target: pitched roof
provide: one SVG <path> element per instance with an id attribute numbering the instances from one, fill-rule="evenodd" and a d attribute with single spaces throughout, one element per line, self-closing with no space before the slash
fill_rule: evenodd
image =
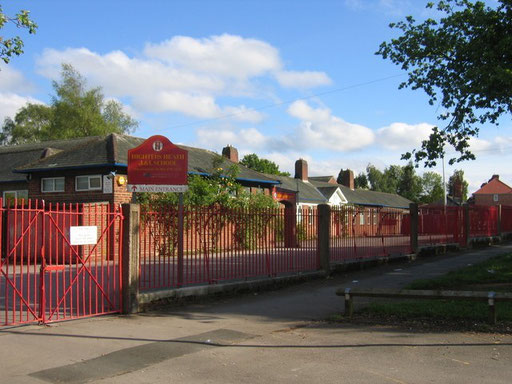
<path id="1" fill-rule="evenodd" d="M 282 183 L 278 187 L 282 189 L 298 193 L 298 202 L 301 203 L 318 204 L 327 203 L 328 201 L 322 193 L 311 183 L 302 181 L 302 180 L 286 176 L 281 176 L 265 174 L 267 177 L 271 177 L 275 178 Z"/>
<path id="2" fill-rule="evenodd" d="M 307 178 L 311 181 L 322 182 L 329 183 L 330 181 L 332 185 L 333 182 L 336 183 L 336 179 L 332 176 L 310 176 Z"/>
<path id="3" fill-rule="evenodd" d="M 495 175 L 478 190 L 473 194 L 507 194 L 512 193 L 512 188 L 506 184 L 499 180 L 499 176 Z"/>
<path id="4" fill-rule="evenodd" d="M 345 197 L 348 204 L 372 206 L 377 206 L 395 208 L 409 208 L 411 201 L 401 196 L 395 194 L 359 189 L 352 190 L 344 185 L 336 184 L 335 187 L 339 188 Z M 329 195 L 324 195 L 329 198 L 335 192 L 330 189 L 333 188 L 333 184 L 313 181 L 312 183 L 320 190 L 331 194 Z"/>
<path id="5" fill-rule="evenodd" d="M 13 169 L 19 168 L 28 163 L 34 162 L 38 160 L 43 156 L 49 156 L 84 141 L 81 137 L 80 139 L 62 140 L 57 140 L 35 143 L 25 144 L 13 146 L 0 146 L 0 182 L 22 181 L 26 181 L 26 176 L 18 173 L 13 173 Z"/>
<path id="6" fill-rule="evenodd" d="M 77 141 L 69 140 L 64 150 L 43 159 L 29 159 L 24 164 L 15 166 L 15 172 L 24 173 L 42 172 L 53 170 L 86 169 L 111 167 L 116 168 L 126 168 L 128 163 L 127 156 L 128 150 L 142 144 L 145 139 L 126 135 L 111 134 L 106 136 L 84 138 Z M 212 173 L 213 160 L 220 155 L 207 150 L 179 145 L 177 146 L 188 151 L 189 166 L 188 173 L 206 175 Z M 275 177 L 269 177 L 248 168 L 238 163 L 239 173 L 237 179 L 262 184 L 279 184 Z M 236 164 L 223 157 L 220 167 L 226 169 Z"/>

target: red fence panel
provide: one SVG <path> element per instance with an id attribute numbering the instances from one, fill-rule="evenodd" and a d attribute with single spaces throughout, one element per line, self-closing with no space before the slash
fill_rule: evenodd
<path id="1" fill-rule="evenodd" d="M 501 232 L 504 233 L 512 233 L 512 206 L 501 206 Z"/>
<path id="2" fill-rule="evenodd" d="M 498 235 L 498 206 L 471 206 L 469 210 L 470 220 L 470 236 L 473 237 L 490 236 L 494 236 Z"/>
<path id="3" fill-rule="evenodd" d="M 121 310 L 121 283 L 122 216 L 120 207 L 103 204 L 45 204 L 41 201 L 28 201 L 15 202 L 6 208 L 2 207 L 2 257 L 0 261 L 0 313 L 3 313 L 0 325 L 9 325 L 36 322 L 49 322 L 117 312 Z M 78 234 L 76 239 L 72 234 Z"/>
<path id="4" fill-rule="evenodd" d="M 418 211 L 418 244 L 421 246 L 439 244 L 457 243 L 464 246 L 466 242 L 464 230 L 464 211 L 463 207 L 435 206 L 427 206 L 425 207 L 420 207 Z"/>
<path id="5" fill-rule="evenodd" d="M 404 224 L 408 215 L 408 210 L 404 210 L 385 208 L 376 208 L 349 206 L 331 207 L 331 261 L 340 262 L 351 260 L 375 258 L 397 254 L 410 254 L 410 239 Z"/>
<path id="6" fill-rule="evenodd" d="M 178 260 L 177 243 L 177 234 L 178 212 L 177 207 L 169 207 L 164 211 L 155 212 L 144 206 L 141 209 L 139 260 L 140 275 L 139 282 L 141 291 L 199 284 L 209 284 L 221 281 L 237 280 L 265 276 L 271 276 L 317 270 L 318 264 L 316 233 L 317 213 L 315 208 L 301 210 L 297 216 L 290 216 L 288 209 L 231 209 L 219 206 L 203 207 L 184 207 L 184 254 L 182 263 Z"/>

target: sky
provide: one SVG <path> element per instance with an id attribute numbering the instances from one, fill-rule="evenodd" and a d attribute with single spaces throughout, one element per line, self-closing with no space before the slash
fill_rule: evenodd
<path id="1" fill-rule="evenodd" d="M 439 106 L 431 106 L 422 90 L 398 89 L 399 84 L 407 78 L 404 71 L 375 53 L 381 43 L 398 35 L 388 25 L 411 14 L 419 19 L 432 15 L 425 8 L 426 0 L 290 0 L 133 1 L 129 0 L 21 1 L 1 5 L 5 13 L 13 14 L 20 9 L 28 9 L 39 27 L 35 36 L 3 28 L 4 35 L 19 33 L 25 42 L 25 54 L 0 67 L 0 118 L 13 117 L 18 109 L 27 103 L 49 103 L 53 94 L 52 81 L 58 80 L 62 63 L 70 63 L 85 77 L 89 87 L 101 86 L 105 97 L 122 103 L 126 112 L 140 123 L 132 135 L 145 138 L 158 134 L 168 137 L 172 142 L 221 152 L 224 146 L 231 145 L 238 149 L 240 158 L 250 153 L 272 160 L 283 170 L 294 174 L 294 162 L 300 158 L 308 160 L 310 176 L 337 175 L 341 169 L 351 169 L 357 174 L 371 164 L 382 170 L 392 164 L 406 165 L 400 158 L 402 153 L 417 147 L 438 122 Z M 512 186 L 512 121 L 509 115 L 502 118 L 499 126 L 485 126 L 471 145 L 478 160 L 445 167 L 446 180 L 457 169 L 463 169 L 472 193 L 494 174 L 499 174 L 502 181 Z M 440 164 L 432 169 L 419 168 L 417 172 L 434 171 L 443 174 Z"/>

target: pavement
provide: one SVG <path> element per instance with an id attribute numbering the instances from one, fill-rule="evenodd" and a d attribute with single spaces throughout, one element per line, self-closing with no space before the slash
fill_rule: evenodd
<path id="1" fill-rule="evenodd" d="M 389 326 L 366 326 L 350 324 L 335 324 L 319 321 L 343 310 L 343 298 L 334 295 L 337 288 L 348 287 L 400 288 L 415 279 L 433 277 L 496 255 L 512 251 L 512 245 L 500 245 L 485 249 L 419 259 L 413 262 L 396 262 L 369 269 L 338 274 L 329 279 L 315 280 L 274 291 L 252 293 L 229 297 L 217 297 L 129 316 L 107 316 L 56 323 L 46 326 L 33 325 L 0 329 L 0 383 L 267 383 L 272 382 L 287 383 L 511 383 L 512 374 L 512 335 L 454 332 L 444 333 L 422 332 Z"/>

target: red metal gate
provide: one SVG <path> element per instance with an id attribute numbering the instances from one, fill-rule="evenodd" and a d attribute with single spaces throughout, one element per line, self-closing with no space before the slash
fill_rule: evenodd
<path id="1" fill-rule="evenodd" d="M 46 204 L 42 201 L 30 201 L 24 202 L 15 202 L 10 206 L 0 208 L 0 232 L 2 248 L 2 256 L 0 260 L 0 315 L 0 325 L 12 325 L 35 322 L 43 323 L 120 312 L 121 308 L 121 281 L 122 215 L 120 207 L 106 204 Z"/>

